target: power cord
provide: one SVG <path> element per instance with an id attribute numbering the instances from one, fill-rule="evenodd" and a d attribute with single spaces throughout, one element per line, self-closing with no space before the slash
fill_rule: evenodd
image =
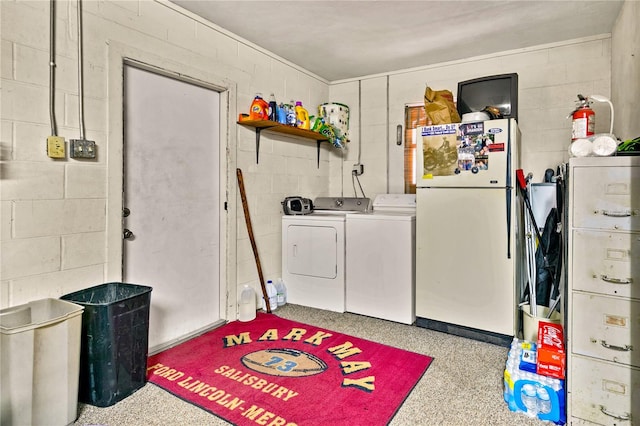
<path id="1" fill-rule="evenodd" d="M 357 180 L 359 188 L 363 198 L 366 198 L 366 196 L 362 188 L 362 186 L 359 180 L 359 178 L 357 173 L 354 169 L 354 171 L 352 171 L 352 183 L 355 197 L 358 198 L 357 189 L 356 191 L 355 181 Z"/>

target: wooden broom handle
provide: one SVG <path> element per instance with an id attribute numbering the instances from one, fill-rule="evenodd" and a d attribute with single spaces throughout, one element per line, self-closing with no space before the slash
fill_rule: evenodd
<path id="1" fill-rule="evenodd" d="M 255 238 L 253 233 L 249 210 L 245 191 L 243 177 L 241 169 L 237 168 L 237 178 L 244 212 L 245 220 L 257 267 L 260 282 L 267 313 L 271 313 L 271 307 L 265 284 Z"/>

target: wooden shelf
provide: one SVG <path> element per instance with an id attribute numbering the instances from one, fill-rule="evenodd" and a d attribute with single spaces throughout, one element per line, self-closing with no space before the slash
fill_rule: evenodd
<path id="1" fill-rule="evenodd" d="M 238 124 L 254 128 L 256 133 L 256 163 L 260 162 L 259 161 L 260 135 L 262 130 L 267 130 L 278 133 L 299 137 L 316 141 L 317 145 L 317 165 L 319 169 L 320 149 L 321 142 L 327 142 L 328 138 L 320 133 L 309 130 L 286 125 L 276 122 L 268 120 L 243 120 L 236 123 Z"/>

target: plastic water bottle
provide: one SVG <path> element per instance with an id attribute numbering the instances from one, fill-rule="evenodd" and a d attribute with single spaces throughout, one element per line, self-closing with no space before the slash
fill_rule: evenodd
<path id="1" fill-rule="evenodd" d="M 239 311 L 239 321 L 246 322 L 255 319 L 256 315 L 256 304 L 255 293 L 253 289 L 247 284 L 245 284 L 242 291 L 240 296 Z"/>
<path id="2" fill-rule="evenodd" d="M 522 401 L 527 410 L 526 414 L 532 417 L 536 417 L 538 412 L 538 404 L 536 388 L 533 384 L 525 384 L 522 388 Z"/>
<path id="3" fill-rule="evenodd" d="M 282 279 L 278 278 L 275 285 L 276 286 L 277 294 L 277 304 L 278 306 L 282 306 L 286 304 L 286 288 L 284 283 Z"/>
<path id="4" fill-rule="evenodd" d="M 269 304 L 271 311 L 276 310 L 278 306 L 277 301 L 277 291 L 275 286 L 272 280 L 268 280 L 265 287 L 267 292 L 267 296 L 269 300 Z M 263 308 L 266 312 L 266 304 L 264 300 L 264 295 L 262 299 L 263 303 Z"/>
<path id="5" fill-rule="evenodd" d="M 552 409 L 551 404 L 550 397 L 547 390 L 543 387 L 538 387 L 537 389 L 538 409 L 539 413 L 545 414 L 550 413 Z"/>

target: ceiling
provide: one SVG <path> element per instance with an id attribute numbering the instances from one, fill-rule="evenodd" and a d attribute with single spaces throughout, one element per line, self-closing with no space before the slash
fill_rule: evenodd
<path id="1" fill-rule="evenodd" d="M 341 80 L 456 60 L 510 50 L 601 34 L 610 33 L 624 0 L 584 1 L 536 0 L 464 1 L 460 0 L 368 1 L 313 1 L 307 0 L 285 1 L 238 1 L 171 0 L 172 2 L 241 37 L 329 81 Z"/>

